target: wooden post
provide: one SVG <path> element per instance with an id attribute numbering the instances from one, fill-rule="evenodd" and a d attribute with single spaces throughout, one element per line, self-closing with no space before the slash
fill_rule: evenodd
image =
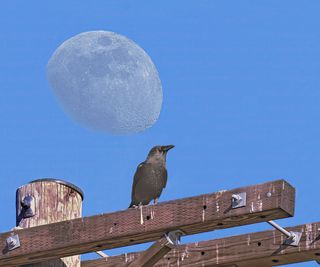
<path id="1" fill-rule="evenodd" d="M 17 189 L 16 194 L 16 224 L 18 227 L 27 228 L 73 219 L 81 217 L 82 211 L 83 192 L 79 188 L 74 185 L 64 181 L 55 179 L 40 179 L 31 182 Z M 23 266 L 34 267 L 80 267 L 80 256 L 74 256 L 51 260 L 45 262 L 32 264 Z M 64 233 L 59 233 L 57 234 L 61 235 Z M 30 241 L 32 244 L 32 239 Z"/>

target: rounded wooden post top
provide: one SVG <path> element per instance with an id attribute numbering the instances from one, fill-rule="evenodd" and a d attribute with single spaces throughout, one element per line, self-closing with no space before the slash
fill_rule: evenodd
<path id="1" fill-rule="evenodd" d="M 79 193 L 83 201 L 84 197 L 84 193 L 80 188 L 73 184 L 69 182 L 65 181 L 61 179 L 53 178 L 42 178 L 40 179 L 36 179 L 29 182 L 28 184 L 40 182 L 52 182 L 64 185 L 74 190 Z M 23 186 L 19 187 L 22 188 Z"/>
<path id="2" fill-rule="evenodd" d="M 82 203 L 84 196 L 83 191 L 78 187 L 73 184 L 60 179 L 50 178 L 40 178 L 32 181 L 18 188 L 16 192 L 16 225 L 22 228 L 27 228 L 69 220 L 80 218 L 82 213 Z M 44 262 L 36 263 L 27 266 L 30 267 L 81 267 L 79 254 L 74 256 L 66 257 L 59 259 L 55 259 Z M 64 230 L 60 230 L 63 232 L 55 233 L 59 236 L 64 235 Z"/>

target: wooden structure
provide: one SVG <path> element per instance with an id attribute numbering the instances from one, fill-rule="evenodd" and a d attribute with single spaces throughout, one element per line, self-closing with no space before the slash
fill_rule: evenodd
<path id="1" fill-rule="evenodd" d="M 320 260 L 320 222 L 287 228 L 290 231 L 298 231 L 303 233 L 300 243 L 298 247 L 288 246 L 283 245 L 286 236 L 275 230 L 246 234 L 184 245 L 180 245 L 155 264 L 156 267 L 164 266 L 177 267 L 196 266 L 207 267 L 230 266 L 241 267 L 274 266 L 316 260 Z M 139 259 L 143 252 L 132 253 L 95 260 L 83 261 L 80 267 L 98 267 L 125 266 Z"/>
<path id="2" fill-rule="evenodd" d="M 293 187 L 283 180 L 240 188 L 228 191 L 209 194 L 142 207 L 141 209 L 128 209 L 123 211 L 54 223 L 6 233 L 0 234 L 0 244 L 5 244 L 8 237 L 15 233 L 20 237 L 20 247 L 10 251 L 3 251 L 0 255 L 0 265 L 11 266 L 40 262 L 94 251 L 159 240 L 165 233 L 175 230 L 181 230 L 185 235 L 249 224 L 293 216 L 294 208 L 295 191 Z M 246 193 L 246 204 L 237 208 L 232 208 L 232 202 L 233 196 L 240 193 Z"/>
<path id="3" fill-rule="evenodd" d="M 105 214 L 82 218 L 76 218 L 80 214 L 75 211 L 69 212 L 76 206 L 81 203 L 81 191 L 75 187 L 71 187 L 65 184 L 67 193 L 61 202 L 73 208 L 67 209 L 61 207 L 56 209 L 75 217 L 65 217 L 63 221 L 50 221 L 37 224 L 32 221 L 32 217 L 21 219 L 21 211 L 27 217 L 31 209 L 37 210 L 38 195 L 33 200 L 29 198 L 25 199 L 28 193 L 21 187 L 21 196 L 17 193 L 17 221 L 20 226 L 31 228 L 19 229 L 0 234 L 0 244 L 4 244 L 0 253 L 0 266 L 10 267 L 20 265 L 37 266 L 46 266 L 51 261 L 60 261 L 61 265 L 49 265 L 54 266 L 73 267 L 72 262 L 61 261 L 62 258 L 75 256 L 85 253 L 152 241 L 156 241 L 147 251 L 122 256 L 109 257 L 93 261 L 84 261 L 81 266 L 128 266 L 132 267 L 169 266 L 269 266 L 276 265 L 281 261 L 289 260 L 293 262 L 301 260 L 305 252 L 309 251 L 311 256 L 304 256 L 306 260 L 313 259 L 317 256 L 318 242 L 314 228 L 304 231 L 299 248 L 283 248 L 282 243 L 285 239 L 281 233 L 275 230 L 236 237 L 231 237 L 193 244 L 185 245 L 178 245 L 179 235 L 189 235 L 219 229 L 273 220 L 293 216 L 294 212 L 295 194 L 294 188 L 283 179 L 271 182 L 182 199 L 146 206 L 136 209 L 131 209 Z M 39 212 L 48 205 L 57 205 L 51 203 L 53 196 L 45 198 Z M 312 235 L 313 244 L 307 243 L 303 246 L 304 239 L 309 241 Z M 50 211 L 44 211 L 43 216 L 52 216 Z M 286 235 L 290 235 L 289 231 L 283 230 Z M 40 192 L 48 192 L 43 187 Z M 273 254 L 278 249 L 281 253 Z M 305 225 L 299 228 L 307 229 Z M 294 253 L 301 255 L 294 257 Z"/>
<path id="4" fill-rule="evenodd" d="M 39 179 L 31 182 L 17 189 L 16 196 L 16 213 L 17 227 L 28 228 L 63 221 L 80 218 L 82 214 L 82 206 L 83 194 L 81 190 L 74 185 L 61 180 L 51 179 Z M 34 267 L 80 267 L 80 257 L 79 255 L 58 259 L 54 259 L 44 262 L 32 264 L 27 266 Z M 29 245 L 33 246 L 34 241 L 30 238 Z"/>

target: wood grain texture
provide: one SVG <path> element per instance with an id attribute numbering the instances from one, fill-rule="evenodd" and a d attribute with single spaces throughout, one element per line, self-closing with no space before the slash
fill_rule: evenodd
<path id="1" fill-rule="evenodd" d="M 286 228 L 291 231 L 297 231 L 303 233 L 299 247 L 294 247 L 281 245 L 286 237 L 276 230 L 266 231 L 224 238 L 179 246 L 171 251 L 161 260 L 153 266 L 160 267 L 182 267 L 187 266 L 200 267 L 224 267 L 228 266 L 241 267 L 268 267 L 315 260 L 320 260 L 320 222 Z M 80 267 L 99 267 L 126 266 L 140 257 L 143 252 L 136 252 L 97 260 L 83 261 Z"/>
<path id="2" fill-rule="evenodd" d="M 77 218 L 81 217 L 82 211 L 82 197 L 78 192 L 63 184 L 51 181 L 39 181 L 37 182 L 29 183 L 19 188 L 16 193 L 16 213 L 18 226 L 24 228 L 28 228 Z M 55 259 L 44 262 L 25 265 L 23 267 L 80 267 L 80 256 L 73 256 L 71 257 L 66 257 L 59 259 Z M 21 203 L 25 196 L 33 196 L 35 200 L 32 207 L 35 212 L 35 216 L 28 218 L 21 218 L 22 207 Z M 30 245 L 34 245 L 32 239 Z"/>
<path id="3" fill-rule="evenodd" d="M 21 243 L 21 248 L 8 252 L 3 251 L 0 255 L 0 265 L 11 266 L 76 255 L 88 252 L 119 247 L 157 240 L 161 238 L 164 233 L 175 230 L 181 230 L 187 235 L 225 228 L 255 223 L 270 220 L 293 216 L 295 192 L 293 187 L 283 180 L 279 180 L 262 184 L 235 189 L 228 191 L 209 194 L 166 202 L 156 205 L 144 206 L 140 209 L 132 209 L 106 214 L 77 219 L 16 231 L 19 235 Z M 231 209 L 231 197 L 233 193 L 247 192 L 247 206 L 235 209 Z M 0 244 L 4 244 L 5 240 L 12 232 L 0 234 Z"/>
<path id="4" fill-rule="evenodd" d="M 166 255 L 171 249 L 175 247 L 175 246 L 168 241 L 167 238 L 163 237 L 150 246 L 146 251 L 142 252 L 138 258 L 134 261 L 130 263 L 128 267 L 151 267 Z"/>

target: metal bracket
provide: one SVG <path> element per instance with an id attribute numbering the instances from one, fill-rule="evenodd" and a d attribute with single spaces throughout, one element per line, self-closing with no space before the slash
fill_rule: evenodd
<path id="1" fill-rule="evenodd" d="M 287 236 L 286 240 L 284 242 L 285 245 L 294 246 L 298 246 L 301 238 L 302 234 L 301 232 L 296 232 L 290 231 L 290 232 L 283 228 L 275 222 L 273 221 L 269 221 L 266 223 L 268 223 L 274 227 L 276 229 L 282 233 L 286 236 Z"/>
<path id="2" fill-rule="evenodd" d="M 22 217 L 25 218 L 29 218 L 34 216 L 35 215 L 34 208 L 34 197 L 30 195 L 26 196 L 25 196 L 23 200 L 21 202 L 22 210 L 21 208 Z"/>
<path id="3" fill-rule="evenodd" d="M 242 193 L 234 194 L 232 196 L 231 201 L 231 205 L 232 209 L 238 208 L 246 206 L 246 192 L 240 192 Z"/>
<path id="4" fill-rule="evenodd" d="M 284 243 L 286 245 L 294 246 L 298 246 L 301 238 L 302 234 L 301 232 L 296 232 L 290 231 L 291 236 L 286 239 Z"/>
<path id="5" fill-rule="evenodd" d="M 180 243 L 181 236 L 185 234 L 180 230 L 173 230 L 175 231 L 171 231 L 165 234 L 165 238 L 167 239 L 170 244 L 175 245 L 179 245 Z"/>
<path id="6" fill-rule="evenodd" d="M 11 251 L 15 249 L 20 247 L 20 242 L 18 234 L 16 234 L 11 236 L 6 239 L 6 246 L 9 252 L 10 251 Z"/>

